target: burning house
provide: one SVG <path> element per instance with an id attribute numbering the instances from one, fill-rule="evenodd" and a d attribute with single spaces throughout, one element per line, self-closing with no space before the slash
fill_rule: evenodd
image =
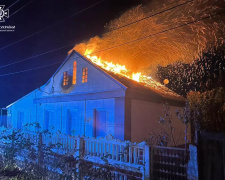
<path id="1" fill-rule="evenodd" d="M 167 128 L 169 128 L 169 125 L 163 125 L 159 124 L 160 117 L 164 117 L 165 111 L 163 107 L 166 103 L 169 108 L 172 117 L 174 134 L 175 140 L 181 144 L 184 142 L 184 124 L 176 118 L 175 112 L 177 108 L 183 108 L 185 100 L 181 97 L 154 80 L 150 77 L 144 76 L 139 73 L 130 73 L 125 66 L 116 65 L 103 61 L 87 53 L 85 57 L 74 51 L 71 51 L 66 59 L 48 81 L 45 85 L 33 91 L 7 107 L 8 113 L 8 121 L 13 128 L 22 129 L 25 123 L 39 122 L 42 129 L 49 129 L 54 126 L 53 131 L 59 131 L 65 134 L 69 135 L 93 137 L 102 137 L 110 135 L 121 140 L 129 140 L 133 142 L 140 142 L 148 138 L 150 133 L 160 133 Z"/>

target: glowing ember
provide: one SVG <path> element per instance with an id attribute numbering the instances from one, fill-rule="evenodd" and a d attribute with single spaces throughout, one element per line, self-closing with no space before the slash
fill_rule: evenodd
<path id="1" fill-rule="evenodd" d="M 163 84 L 164 82 L 164 86 L 165 85 L 169 83 L 169 80 L 168 79 L 164 79 Z"/>

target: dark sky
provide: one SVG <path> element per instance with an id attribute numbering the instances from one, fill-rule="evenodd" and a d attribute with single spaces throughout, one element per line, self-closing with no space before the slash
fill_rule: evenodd
<path id="1" fill-rule="evenodd" d="M 0 5 L 5 5 L 5 9 L 15 2 L 18 2 L 16 4 L 9 8 L 9 14 L 12 16 L 4 22 L 0 23 L 0 26 L 10 25 L 15 27 L 16 25 L 15 32 L 0 32 L 0 103 L 0 107 L 4 107 L 8 105 L 46 82 L 56 70 L 60 64 L 49 67 L 12 75 L 2 76 L 1 75 L 24 70 L 57 62 L 61 62 L 66 58 L 67 52 L 74 46 L 72 45 L 64 49 L 35 58 L 13 65 L 2 68 L 1 67 L 2 66 L 33 56 L 70 44 L 76 44 L 86 40 L 96 35 L 101 35 L 104 31 L 104 25 L 111 20 L 117 17 L 127 9 L 141 3 L 141 0 L 105 0 L 94 7 L 85 11 L 78 15 L 68 18 L 72 15 L 86 8 L 99 1 L 100 0 L 18 0 L 0 0 Z M 24 38 L 45 28 L 56 23 L 58 24 L 36 35 L 21 42 L 4 49 L 1 49 L 3 47 Z M 66 18 L 66 20 L 59 24 L 58 22 Z M 29 2 L 30 4 L 26 6 Z"/>

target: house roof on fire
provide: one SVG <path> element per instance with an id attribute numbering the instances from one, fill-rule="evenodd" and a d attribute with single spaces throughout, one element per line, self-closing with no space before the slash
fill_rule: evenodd
<path id="1" fill-rule="evenodd" d="M 69 54 L 67 59 L 74 53 L 76 53 L 85 60 L 89 62 L 90 64 L 99 69 L 106 74 L 111 78 L 119 83 L 128 89 L 134 90 L 135 91 L 146 95 L 151 94 L 152 96 L 164 98 L 170 100 L 174 100 L 183 103 L 185 102 L 185 98 L 184 98 L 158 82 L 152 79 L 149 80 L 149 85 L 145 84 L 146 83 L 141 83 L 128 78 L 118 74 L 116 74 L 110 71 L 108 71 L 93 63 L 87 58 L 83 56 L 74 50 L 72 50 Z"/>
<path id="2" fill-rule="evenodd" d="M 184 102 L 185 102 L 185 98 L 177 94 L 168 88 L 156 81 L 151 79 L 149 85 L 132 80 L 120 75 L 112 73 L 113 72 L 105 72 L 107 73 L 124 85 L 129 89 L 131 89 L 144 94 L 151 94 L 168 99 Z"/>
<path id="3" fill-rule="evenodd" d="M 93 63 L 88 59 L 80 54 L 74 50 L 73 50 L 71 51 L 70 51 L 67 57 L 57 70 L 52 76 L 53 77 L 54 77 L 64 64 L 69 60 L 73 53 L 75 53 L 84 60 L 86 61 L 94 67 L 96 68 L 106 75 L 121 86 L 122 88 L 132 90 L 141 94 L 157 98 L 166 99 L 170 101 L 171 103 L 171 100 L 174 101 L 178 102 L 180 104 L 184 104 L 186 99 L 182 97 L 158 82 L 152 79 L 149 80 L 149 85 L 132 80 L 123 76 L 106 70 Z M 30 94 L 35 91 L 36 90 L 34 90 L 11 104 L 7 106 L 7 108 L 24 98 L 28 96 Z M 48 84 L 50 82 L 51 78 L 46 82 L 46 84 L 42 86 L 44 86 Z"/>

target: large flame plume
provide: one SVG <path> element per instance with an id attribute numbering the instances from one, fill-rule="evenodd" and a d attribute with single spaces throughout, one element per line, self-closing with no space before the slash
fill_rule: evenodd
<path id="1" fill-rule="evenodd" d="M 108 71 L 110 71 L 116 74 L 118 74 L 128 78 L 134 80 L 138 82 L 144 82 L 148 79 L 151 79 L 150 75 L 149 77 L 143 75 L 139 72 L 136 73 L 132 72 L 125 67 L 125 65 L 115 64 L 111 62 L 108 62 L 96 56 L 91 56 L 92 50 L 87 49 L 84 54 L 85 56 L 95 64 Z"/>
<path id="2" fill-rule="evenodd" d="M 213 16 L 212 17 L 196 23 L 190 24 L 174 30 L 159 34 L 143 40 L 108 50 L 102 51 L 101 50 L 113 47 L 148 35 L 157 33 L 173 27 L 179 25 L 211 15 L 225 10 L 225 0 L 215 1 L 217 0 L 195 0 L 179 7 L 160 14 L 123 28 L 113 31 L 112 30 L 153 14 L 167 9 L 184 2 L 183 0 L 166 0 L 156 1 L 151 1 L 147 4 L 135 7 L 122 14 L 118 19 L 112 20 L 105 28 L 107 32 L 100 37 L 96 36 L 85 42 L 78 44 L 73 48 L 83 55 L 87 49 L 93 50 L 91 56 L 99 57 L 115 64 L 123 64 L 134 72 L 141 72 L 144 74 L 149 74 L 159 65 L 164 66 L 179 61 L 189 63 L 199 56 L 202 52 L 218 45 L 224 41 L 225 24 L 224 22 L 225 18 L 224 14 Z M 133 76 L 139 80 L 141 74 L 137 74 Z M 125 68 L 123 72 L 127 72 Z"/>
<path id="3" fill-rule="evenodd" d="M 98 66 L 106 70 L 127 78 L 135 81 L 138 82 L 147 87 L 151 87 L 151 89 L 153 89 L 163 94 L 171 95 L 175 98 L 180 96 L 176 94 L 158 82 L 154 80 L 153 80 L 151 76 L 142 75 L 142 73 L 140 72 L 135 73 L 128 69 L 127 69 L 125 65 L 115 64 L 114 63 L 103 60 L 101 58 L 90 54 L 92 54 L 92 50 L 87 49 L 84 54 L 88 59 Z"/>

